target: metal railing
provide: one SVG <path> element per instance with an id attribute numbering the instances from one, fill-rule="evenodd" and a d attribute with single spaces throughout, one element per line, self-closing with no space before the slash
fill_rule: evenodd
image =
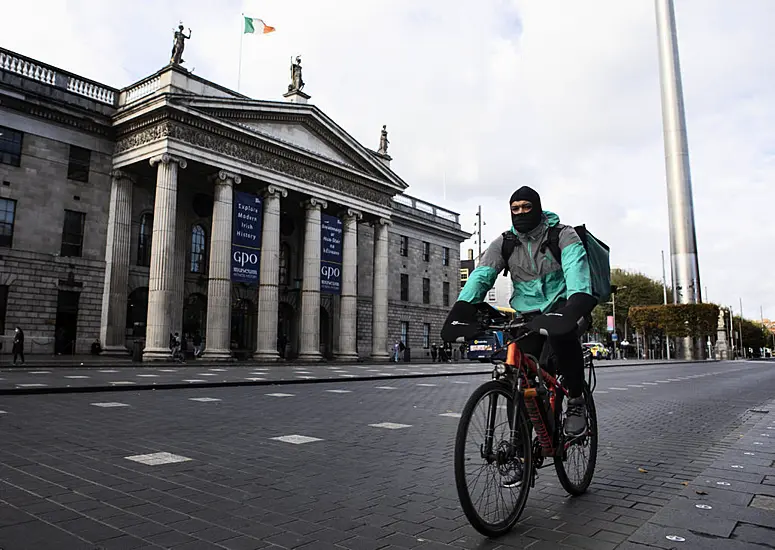
<path id="1" fill-rule="evenodd" d="M 0 48 L 0 70 L 16 74 L 57 88 L 64 89 L 72 93 L 83 96 L 108 105 L 116 105 L 118 97 L 118 90 L 106 86 L 10 51 Z"/>
<path id="2" fill-rule="evenodd" d="M 459 214 L 408 195 L 402 194 L 393 197 L 393 202 L 397 204 L 405 206 L 455 223 L 459 223 Z"/>

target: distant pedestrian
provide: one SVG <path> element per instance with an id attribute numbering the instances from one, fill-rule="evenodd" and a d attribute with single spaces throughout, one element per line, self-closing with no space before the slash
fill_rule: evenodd
<path id="1" fill-rule="evenodd" d="M 25 365 L 24 348 L 24 334 L 20 327 L 17 326 L 15 329 L 15 333 L 13 341 L 12 349 L 13 357 L 13 364 L 16 365 L 17 361 L 17 357 L 21 357 L 21 363 Z"/>
<path id="2" fill-rule="evenodd" d="M 201 356 L 202 350 L 202 339 L 201 334 L 197 331 L 194 336 L 192 341 L 194 348 L 194 356 L 198 358 Z"/>
<path id="3" fill-rule="evenodd" d="M 400 361 L 399 360 L 399 355 L 400 349 L 399 340 L 395 340 L 397 341 L 393 344 L 391 361 L 396 362 Z"/>
<path id="4" fill-rule="evenodd" d="M 432 362 L 435 363 L 437 359 L 438 353 L 438 348 L 436 343 L 433 343 L 431 347 L 430 354 L 431 354 Z"/>

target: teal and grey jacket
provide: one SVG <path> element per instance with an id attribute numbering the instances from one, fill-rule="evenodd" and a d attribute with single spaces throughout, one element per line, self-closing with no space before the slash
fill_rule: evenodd
<path id="1" fill-rule="evenodd" d="M 541 223 L 529 233 L 521 234 L 512 229 L 521 243 L 514 248 L 508 266 L 513 284 L 513 294 L 510 302 L 513 309 L 520 313 L 539 310 L 543 313 L 555 310 L 563 305 L 569 296 L 578 293 L 592 294 L 590 271 L 586 252 L 580 239 L 573 227 L 559 224 L 559 216 L 544 210 Z M 457 300 L 473 303 L 480 303 L 494 284 L 498 275 L 506 266 L 502 253 L 502 234 L 492 242 L 481 259 L 479 265 L 470 275 Z M 548 237 L 548 228 L 557 225 L 562 227 L 559 237 L 562 265 L 557 262 L 548 248 L 542 245 Z"/>

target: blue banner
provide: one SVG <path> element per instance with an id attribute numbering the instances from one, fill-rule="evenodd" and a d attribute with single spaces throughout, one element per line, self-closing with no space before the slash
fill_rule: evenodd
<path id="1" fill-rule="evenodd" d="M 342 253 L 343 223 L 341 219 L 326 214 L 322 214 L 321 219 L 321 277 L 320 292 L 326 294 L 341 294 L 342 268 Z"/>
<path id="2" fill-rule="evenodd" d="M 234 192 L 233 228 L 231 254 L 231 282 L 258 284 L 261 242 L 262 220 L 262 197 L 242 192 Z"/>

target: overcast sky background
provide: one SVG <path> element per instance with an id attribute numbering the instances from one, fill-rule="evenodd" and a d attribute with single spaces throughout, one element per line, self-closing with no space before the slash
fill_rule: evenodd
<path id="1" fill-rule="evenodd" d="M 245 35 L 243 43 L 241 92 L 255 98 L 281 100 L 289 80 L 289 57 L 302 54 L 306 88 L 313 102 L 364 145 L 376 150 L 382 123 L 388 126 L 393 169 L 410 184 L 410 194 L 460 212 L 464 230 L 473 231 L 477 206 L 481 204 L 487 225 L 483 236 L 487 242 L 509 227 L 508 196 L 521 185 L 531 185 L 541 193 L 544 207 L 555 211 L 565 223 L 584 223 L 612 248 L 612 264 L 661 279 L 661 249 L 670 261 L 654 1 L 648 0 L 491 0 L 476 3 L 460 0 L 152 0 L 125 2 L 89 0 L 31 0 L 4 3 L 0 27 L 0 46 L 119 88 L 160 69 L 169 60 L 173 29 L 181 19 L 194 33 L 184 52 L 185 66 L 199 75 L 236 90 L 243 13 L 264 19 L 278 31 L 270 35 Z M 740 297 L 747 318 L 775 317 L 775 225 L 772 221 L 775 183 L 775 0 L 675 0 L 687 119 L 701 277 L 709 301 L 738 307 Z M 475 248 L 472 239 L 462 249 Z"/>

